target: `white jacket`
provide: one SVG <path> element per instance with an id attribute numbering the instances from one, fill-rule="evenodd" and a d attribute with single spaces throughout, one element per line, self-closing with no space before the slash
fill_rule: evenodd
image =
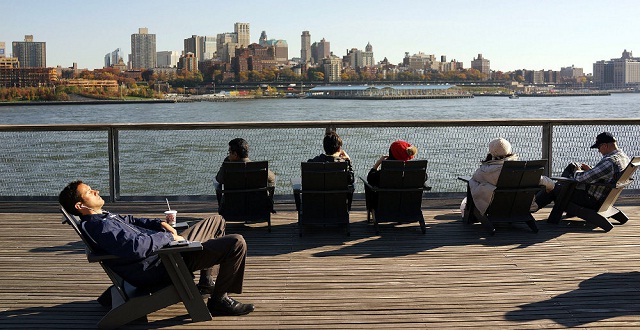
<path id="1" fill-rule="evenodd" d="M 473 201 L 477 209 L 483 214 L 485 213 L 493 198 L 493 193 L 495 189 L 504 161 L 514 161 L 518 160 L 518 155 L 512 155 L 512 156 L 499 160 L 491 160 L 482 162 L 481 166 L 476 170 L 469 182 L 469 185 Z M 547 177 L 541 175 L 540 185 L 544 185 L 547 191 L 551 191 L 554 186 L 554 182 Z M 532 200 L 532 210 L 538 210 L 534 200 Z"/>

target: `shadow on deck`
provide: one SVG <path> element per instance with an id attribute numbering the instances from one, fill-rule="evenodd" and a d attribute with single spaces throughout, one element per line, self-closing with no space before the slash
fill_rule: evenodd
<path id="1" fill-rule="evenodd" d="M 606 233 L 577 221 L 551 225 L 544 221 L 550 209 L 543 209 L 535 215 L 541 232 L 533 234 L 524 223 L 498 227 L 495 237 L 487 236 L 481 225 L 466 226 L 461 223 L 457 200 L 425 200 L 423 207 L 428 231 L 422 235 L 417 223 L 398 226 L 381 225 L 381 235 L 376 236 L 372 225 L 367 223 L 363 202 L 356 202 L 351 215 L 351 236 L 347 237 L 343 229 L 329 228 L 308 229 L 299 238 L 295 212 L 292 204 L 277 204 L 272 233 L 267 233 L 265 223 L 251 224 L 229 223 L 226 231 L 243 234 L 249 246 L 244 293 L 236 298 L 256 305 L 256 312 L 240 317 L 216 317 L 210 322 L 191 323 L 183 306 L 178 304 L 150 315 L 148 324 L 133 324 L 131 328 L 301 329 L 444 328 L 505 328 L 640 327 L 640 262 L 634 252 L 640 241 L 640 208 L 637 197 L 620 199 L 620 207 L 630 218 L 629 222 Z M 99 266 L 86 261 L 82 244 L 70 228 L 62 223 L 56 204 L 4 203 L 0 205 L 0 230 L 5 233 L 0 252 L 0 328 L 93 328 L 106 311 L 94 300 L 110 283 Z M 158 203 L 117 203 L 104 207 L 112 211 L 147 216 L 159 216 L 165 205 Z M 181 220 L 195 220 L 212 214 L 215 205 L 184 203 L 174 205 Z"/>

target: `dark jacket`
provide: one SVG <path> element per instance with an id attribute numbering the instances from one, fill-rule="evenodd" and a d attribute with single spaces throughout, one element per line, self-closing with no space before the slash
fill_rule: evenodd
<path id="1" fill-rule="evenodd" d="M 346 160 L 342 158 L 324 154 L 321 154 L 307 161 L 308 162 L 347 162 L 347 170 L 349 174 L 350 178 L 350 184 L 354 183 L 355 176 L 354 178 L 354 172 L 350 160 Z"/>
<path id="2" fill-rule="evenodd" d="M 219 183 L 224 184 L 224 180 L 225 172 L 224 162 L 230 162 L 229 158 L 225 157 L 221 166 L 217 174 L 216 175 L 216 181 Z M 270 170 L 268 170 L 267 185 L 267 186 L 272 187 L 274 187 L 276 178 L 274 173 Z M 246 162 L 251 162 L 250 158 L 245 158 L 239 161 Z"/>
<path id="3" fill-rule="evenodd" d="M 98 250 L 120 257 L 120 259 L 110 260 L 105 260 L 105 264 L 128 282 L 137 287 L 153 287 L 164 284 L 169 283 L 169 278 L 164 266 L 161 264 L 159 256 L 155 252 L 173 240 L 173 235 L 162 228 L 160 219 L 135 218 L 130 215 L 126 216 L 105 212 L 106 213 L 80 216 L 83 230 Z"/>

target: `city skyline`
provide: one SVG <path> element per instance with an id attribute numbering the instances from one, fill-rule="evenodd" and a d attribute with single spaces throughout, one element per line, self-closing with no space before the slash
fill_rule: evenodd
<path id="1" fill-rule="evenodd" d="M 623 0 L 605 8 L 600 2 L 568 0 L 557 3 L 545 0 L 528 3 L 496 1 L 459 1 L 453 6 L 434 1 L 403 1 L 391 3 L 377 0 L 361 3 L 346 3 L 333 0 L 295 5 L 272 5 L 265 7 L 263 2 L 249 1 L 221 5 L 202 0 L 183 1 L 180 6 L 199 10 L 176 10 L 174 2 L 141 0 L 133 2 L 115 0 L 106 4 L 74 0 L 61 0 L 54 2 L 25 0 L 18 5 L 10 6 L 0 22 L 0 42 L 5 42 L 9 56 L 12 41 L 23 41 L 25 35 L 32 35 L 35 42 L 46 42 L 48 67 L 70 67 L 75 61 L 79 68 L 97 69 L 103 67 L 104 55 L 120 47 L 125 61 L 130 53 L 130 37 L 144 27 L 157 38 L 157 51 L 183 51 L 183 40 L 193 35 L 210 36 L 232 31 L 236 22 L 250 23 L 250 42 L 257 43 L 261 32 L 266 31 L 268 38 L 286 40 L 289 47 L 289 58 L 300 57 L 301 31 L 309 31 L 312 43 L 325 39 L 331 43 L 331 52 L 340 57 L 346 55 L 348 49 L 355 48 L 363 50 L 368 42 L 372 45 L 376 63 L 387 57 L 392 64 L 399 64 L 407 51 L 410 55 L 421 52 L 462 62 L 467 69 L 478 54 L 491 61 L 491 70 L 510 71 L 521 69 L 538 70 L 554 70 L 573 65 L 584 69 L 584 73 L 592 73 L 594 62 L 619 57 L 625 49 L 632 52 L 638 43 L 636 33 L 640 24 L 637 20 L 640 8 L 634 1 Z"/>

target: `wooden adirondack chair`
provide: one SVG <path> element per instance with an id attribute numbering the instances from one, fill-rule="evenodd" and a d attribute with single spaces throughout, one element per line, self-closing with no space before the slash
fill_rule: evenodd
<path id="1" fill-rule="evenodd" d="M 495 234 L 495 228 L 494 223 L 504 222 L 508 223 L 519 222 L 525 222 L 533 232 L 538 232 L 538 230 L 535 219 L 531 214 L 530 208 L 536 193 L 542 189 L 539 183 L 542 174 L 547 160 L 536 160 L 534 161 L 505 161 L 500 173 L 496 186 L 492 200 L 484 215 L 474 205 L 469 187 L 467 184 L 467 203 L 464 218 L 465 222 L 469 224 L 480 221 L 484 225 L 491 235 Z M 470 178 L 459 177 L 458 179 L 468 182 Z"/>
<path id="2" fill-rule="evenodd" d="M 347 170 L 347 162 L 328 163 L 310 162 L 303 162 L 301 165 L 302 178 L 300 183 L 292 179 L 292 183 L 298 216 L 299 235 L 302 236 L 304 226 L 311 225 L 324 226 L 331 225 L 346 226 L 347 235 L 350 235 L 349 220 L 349 197 L 352 192 L 349 188 L 350 184 L 350 176 Z"/>
<path id="3" fill-rule="evenodd" d="M 613 228 L 613 224 L 609 221 L 609 217 L 615 219 L 618 223 L 623 224 L 627 222 L 629 218 L 621 211 L 613 206 L 623 189 L 630 184 L 633 180 L 632 176 L 640 164 L 640 155 L 632 158 L 629 164 L 614 183 L 594 183 L 590 184 L 580 183 L 572 179 L 560 177 L 554 179 L 565 183 L 556 201 L 548 219 L 549 223 L 558 223 L 562 219 L 562 215 L 566 212 L 568 218 L 575 216 L 603 229 L 607 232 Z M 571 202 L 572 195 L 576 188 L 580 184 L 584 184 L 586 190 L 590 186 L 603 186 L 609 188 L 610 190 L 605 199 L 598 209 L 592 209 L 581 206 Z"/>
<path id="4" fill-rule="evenodd" d="M 426 233 L 426 227 L 422 210 L 423 192 L 432 189 L 425 185 L 427 164 L 427 160 L 402 161 L 396 160 L 386 160 L 382 162 L 380 173 L 380 180 L 378 185 L 374 186 L 368 183 L 362 176 L 361 179 L 368 189 L 366 193 L 373 193 L 377 201 L 375 208 L 367 204 L 367 220 L 374 223 L 376 234 L 379 234 L 379 223 L 384 222 L 390 222 L 405 223 L 417 221 L 419 223 L 422 233 Z"/>
<path id="5" fill-rule="evenodd" d="M 107 266 L 103 261 L 118 258 L 118 257 L 101 252 L 84 232 L 80 220 L 75 216 L 70 214 L 60 207 L 63 217 L 63 223 L 69 224 L 80 237 L 85 244 L 88 262 L 98 262 L 113 283 L 97 300 L 101 305 L 111 309 L 98 323 L 98 328 L 117 328 L 136 320 L 146 321 L 146 315 L 179 302 L 183 303 L 193 322 L 207 321 L 213 319 L 193 279 L 193 274 L 188 269 L 180 253 L 187 251 L 202 250 L 202 246 L 199 242 L 163 247 L 158 253 L 171 279 L 171 284 L 153 291 L 137 288 L 128 283 Z"/>
<path id="6" fill-rule="evenodd" d="M 256 162 L 224 162 L 223 166 L 225 167 L 224 178 L 224 185 L 214 181 L 216 192 L 218 195 L 219 206 L 218 213 L 224 217 L 226 221 L 267 221 L 268 231 L 271 232 L 271 213 L 275 213 L 273 206 L 273 197 L 275 187 L 268 187 L 267 183 L 268 171 L 268 161 L 258 161 Z"/>

